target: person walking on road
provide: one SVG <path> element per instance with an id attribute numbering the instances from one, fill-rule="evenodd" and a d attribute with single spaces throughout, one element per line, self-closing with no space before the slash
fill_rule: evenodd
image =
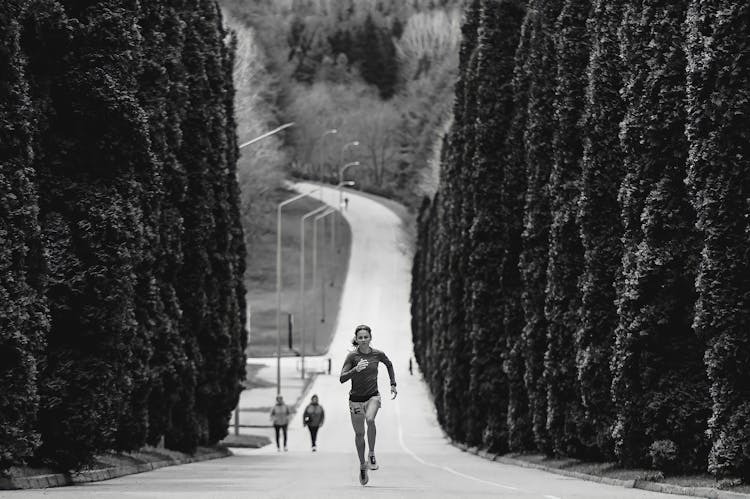
<path id="1" fill-rule="evenodd" d="M 352 343 L 357 348 L 348 354 L 344 363 L 340 377 L 340 382 L 352 381 L 349 397 L 349 404 L 351 421 L 355 432 L 355 443 L 360 463 L 360 484 L 365 485 L 368 481 L 368 469 L 375 470 L 379 468 L 375 455 L 375 447 L 376 433 L 375 418 L 381 405 L 381 398 L 377 386 L 378 365 L 381 361 L 387 368 L 390 380 L 390 391 L 394 400 L 397 394 L 395 377 L 393 365 L 384 352 L 375 349 L 370 346 L 372 338 L 371 328 L 366 325 L 360 325 L 355 328 L 355 336 Z M 369 448 L 368 460 L 365 460 L 365 421 L 367 425 L 367 437 Z"/>
<path id="2" fill-rule="evenodd" d="M 274 426 L 277 451 L 281 451 L 279 437 L 280 430 L 283 430 L 283 447 L 284 451 L 287 451 L 287 433 L 288 423 L 291 412 L 288 406 L 284 402 L 282 395 L 277 395 L 276 399 L 276 403 L 272 409 L 271 408 L 270 417 Z"/>
<path id="3" fill-rule="evenodd" d="M 308 427 L 310 434 L 313 452 L 317 451 L 316 443 L 318 430 L 324 423 L 325 413 L 323 408 L 319 403 L 318 395 L 313 395 L 310 402 L 303 413 L 303 425 Z"/>

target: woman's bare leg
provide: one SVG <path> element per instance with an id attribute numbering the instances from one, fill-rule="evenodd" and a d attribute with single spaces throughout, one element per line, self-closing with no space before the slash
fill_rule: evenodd
<path id="1" fill-rule="evenodd" d="M 371 398 L 366 405 L 365 419 L 367 423 L 367 434 L 369 450 L 370 454 L 374 453 L 375 449 L 376 431 L 375 418 L 379 409 L 380 405 L 379 401 L 375 398 Z"/>
<path id="2" fill-rule="evenodd" d="M 365 455 L 365 441 L 364 437 L 365 433 L 365 414 L 356 414 L 350 413 L 352 425 L 355 433 L 355 443 L 360 463 L 360 467 L 366 466 Z"/>

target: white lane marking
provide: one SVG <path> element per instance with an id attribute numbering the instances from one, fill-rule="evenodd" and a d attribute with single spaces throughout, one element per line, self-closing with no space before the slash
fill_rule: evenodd
<path id="1" fill-rule="evenodd" d="M 424 465 L 440 469 L 464 478 L 478 482 L 494 486 L 508 490 L 519 491 L 520 489 L 490 481 L 485 480 L 459 472 L 449 467 L 437 465 L 426 461 L 418 456 L 407 447 L 406 446 L 403 439 L 403 431 L 401 423 L 400 406 L 399 402 L 396 400 L 396 410 L 399 442 L 403 450 L 418 462 Z"/>
<path id="2" fill-rule="evenodd" d="M 558 497 L 556 497 L 558 496 L 548 495 L 543 496 L 548 499 L 562 499 Z"/>

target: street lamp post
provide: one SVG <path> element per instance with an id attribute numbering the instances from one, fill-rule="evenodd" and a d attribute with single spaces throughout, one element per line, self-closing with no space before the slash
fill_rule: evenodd
<path id="1" fill-rule="evenodd" d="M 348 142 L 342 146 L 339 161 L 339 165 L 343 165 L 345 160 L 346 151 L 351 147 L 355 147 L 360 145 L 360 143 L 358 140 L 356 140 Z M 340 174 L 339 176 L 339 180 L 337 181 L 341 182 L 342 180 Z"/>
<path id="2" fill-rule="evenodd" d="M 346 170 L 351 167 L 360 165 L 360 161 L 353 161 L 342 166 L 339 171 L 339 176 L 337 188 L 339 194 L 339 198 L 338 202 L 339 204 L 338 209 L 341 210 L 341 204 L 342 198 L 341 187 L 347 184 L 346 183 L 343 178 Z"/>
<path id="3" fill-rule="evenodd" d="M 322 140 L 326 135 L 330 134 L 334 134 L 338 133 L 338 130 L 334 128 L 332 129 L 327 130 L 321 135 L 320 140 Z"/>
<path id="4" fill-rule="evenodd" d="M 277 394 L 280 394 L 280 369 L 281 347 L 281 321 L 280 317 L 281 303 L 282 267 L 281 248 L 281 231 L 282 227 L 281 220 L 282 208 L 287 205 L 300 199 L 309 196 L 320 189 L 316 188 L 308 192 L 296 195 L 282 202 L 277 205 L 277 233 L 276 256 L 276 282 L 277 304 L 276 313 L 277 335 Z"/>
<path id="5" fill-rule="evenodd" d="M 258 141 L 274 134 L 282 130 L 291 126 L 295 125 L 294 121 L 280 126 L 273 130 L 259 136 L 238 146 L 238 149 L 241 149 Z"/>
<path id="6" fill-rule="evenodd" d="M 280 222 L 281 207 L 286 203 L 281 203 L 278 208 L 279 212 L 278 216 L 277 227 L 278 234 L 277 241 L 277 394 L 280 393 L 280 322 L 279 316 L 280 300 L 280 236 L 281 220 Z M 258 141 L 273 135 L 289 127 L 295 125 L 295 122 L 290 122 L 282 125 L 277 128 L 252 139 L 243 143 L 238 146 L 238 150 L 246 147 Z M 239 401 L 235 410 L 235 434 L 239 434 Z M 249 311 L 248 316 L 248 327 L 251 322 L 251 314 Z M 248 330 L 248 343 L 250 334 Z"/>
<path id="7" fill-rule="evenodd" d="M 317 266 L 318 268 L 317 233 L 318 221 L 326 217 L 332 213 L 336 212 L 335 208 L 328 207 L 325 211 L 315 217 L 313 221 L 313 274 L 312 278 L 313 282 L 313 289 L 317 288 L 318 279 Z M 321 322 L 325 322 L 325 292 L 324 279 L 320 278 L 321 304 Z M 313 321 L 315 329 L 313 334 L 312 347 L 312 351 L 316 352 L 317 348 L 316 341 L 317 325 L 317 321 Z"/>
<path id="8" fill-rule="evenodd" d="M 302 216 L 300 223 L 300 237 L 301 241 L 300 262 L 300 315 L 299 326 L 302 338 L 301 355 L 301 378 L 305 379 L 306 332 L 306 322 L 305 318 L 306 312 L 304 291 L 305 277 L 305 223 L 307 219 L 319 213 L 328 209 L 328 205 L 323 205 L 308 212 Z"/>
<path id="9" fill-rule="evenodd" d="M 353 161 L 342 166 L 339 170 L 339 181 L 336 187 L 338 194 L 338 204 L 337 209 L 341 212 L 342 196 L 342 192 L 341 188 L 344 186 L 354 185 L 354 182 L 348 181 L 344 181 L 343 178 L 345 172 L 348 168 L 360 165 L 359 161 Z M 332 239 L 334 248 L 338 251 L 336 244 L 336 228 L 337 220 L 334 220 L 333 224 L 332 233 Z"/>
<path id="10" fill-rule="evenodd" d="M 341 153 L 339 160 L 339 164 L 342 164 L 344 160 L 344 156 L 346 151 L 349 147 L 357 146 L 360 144 L 358 140 L 354 140 L 347 143 L 342 146 Z"/>

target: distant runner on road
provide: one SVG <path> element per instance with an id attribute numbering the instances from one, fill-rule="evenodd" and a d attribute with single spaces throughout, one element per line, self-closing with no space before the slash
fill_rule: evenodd
<path id="1" fill-rule="evenodd" d="M 392 364 L 384 352 L 370 347 L 372 337 L 371 328 L 366 325 L 360 325 L 355 328 L 355 336 L 352 342 L 356 349 L 348 354 L 344 363 L 340 377 L 340 382 L 344 383 L 351 379 L 352 383 L 349 398 L 350 417 L 355 433 L 355 442 L 360 463 L 360 484 L 365 485 L 368 481 L 368 468 L 374 470 L 379 469 L 375 456 L 375 447 L 376 433 L 375 418 L 381 405 L 381 399 L 378 389 L 377 381 L 378 373 L 378 363 L 382 362 L 387 367 L 390 380 L 390 389 L 393 400 L 397 394 L 395 376 Z M 365 460 L 365 420 L 367 424 L 367 437 L 369 448 L 368 461 Z"/>

